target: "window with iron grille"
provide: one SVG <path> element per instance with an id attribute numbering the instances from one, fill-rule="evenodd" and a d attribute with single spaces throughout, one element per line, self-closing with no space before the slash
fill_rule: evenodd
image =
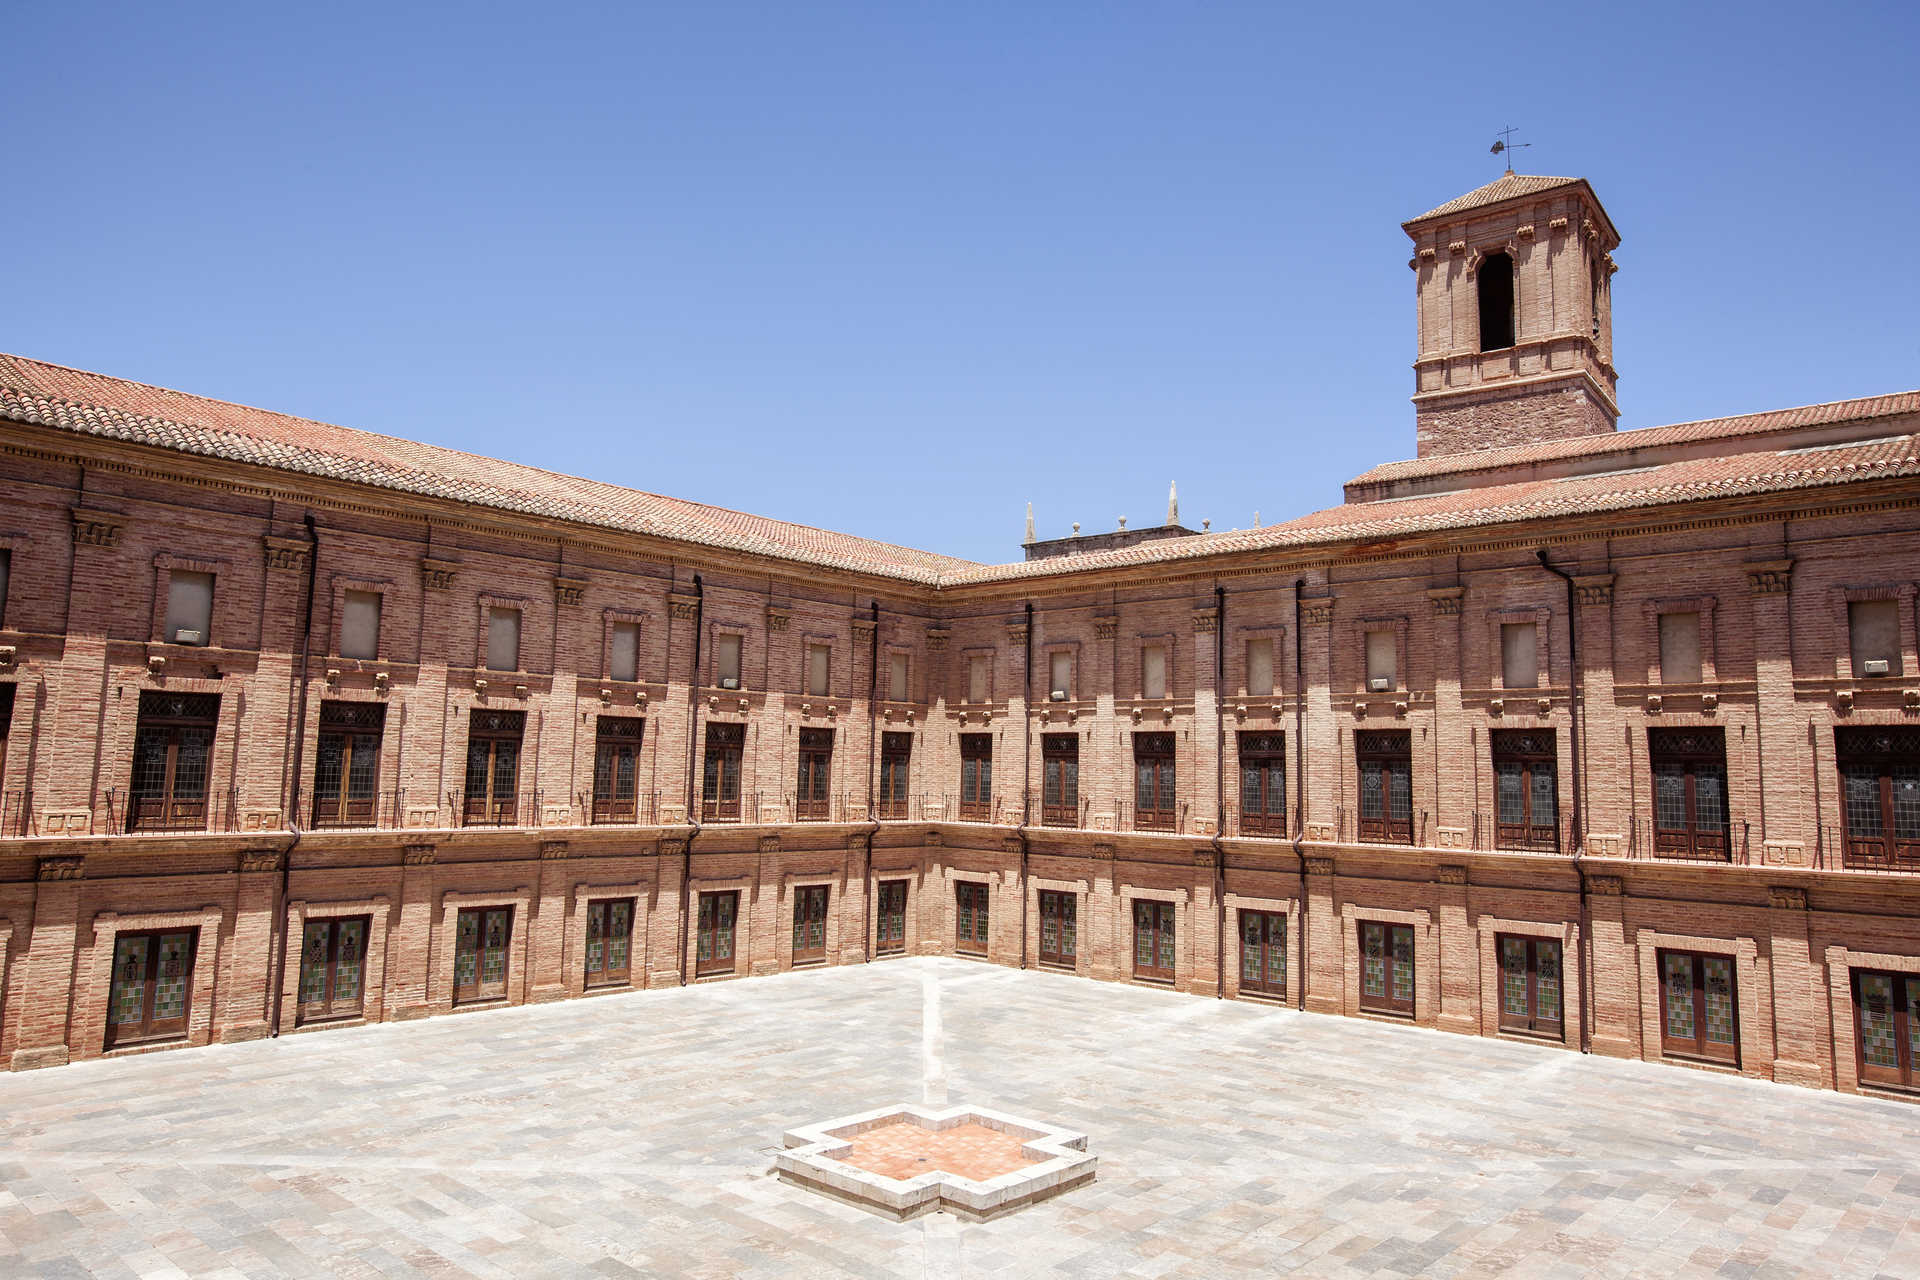
<path id="1" fill-rule="evenodd" d="M 1078 781 L 1079 739 L 1077 734 L 1047 734 L 1043 736 L 1043 774 L 1042 825 L 1068 827 L 1078 826 L 1079 814 Z"/>
<path id="2" fill-rule="evenodd" d="M 463 824 L 513 826 L 519 819 L 517 797 L 518 764 L 524 735 L 525 712 L 475 709 L 471 712 L 465 776 Z"/>
<path id="3" fill-rule="evenodd" d="M 1920 867 L 1920 730 L 1893 726 L 1837 728 L 1835 736 L 1845 822 L 1845 857 L 1849 866 L 1876 867 Z"/>
<path id="4" fill-rule="evenodd" d="M 1717 728 L 1649 729 L 1649 754 L 1653 777 L 1655 818 L 1654 849 L 1661 856 L 1726 861 L 1730 849 L 1724 740 L 1724 731 Z"/>
<path id="5" fill-rule="evenodd" d="M 711 722 L 707 725 L 703 780 L 703 819 L 707 821 L 739 821 L 741 817 L 741 773 L 746 725 L 738 723 Z"/>
<path id="6" fill-rule="evenodd" d="M 377 827 L 379 765 L 386 705 L 376 702 L 324 701 L 321 706 L 315 769 L 313 827 Z"/>
<path id="7" fill-rule="evenodd" d="M 141 694 L 136 734 L 128 816 L 128 831 L 204 830 L 207 824 L 209 775 L 219 708 L 219 695 L 146 691 Z"/>
<path id="8" fill-rule="evenodd" d="M 959 745 L 961 768 L 959 809 L 961 821 L 986 821 L 990 819 L 993 748 L 991 734 L 960 734 Z"/>
<path id="9" fill-rule="evenodd" d="M 1132 735 L 1135 767 L 1135 799 L 1134 828 L 1141 830 L 1173 830 L 1177 826 L 1178 816 L 1174 734 L 1166 732 L 1137 732 Z"/>
<path id="10" fill-rule="evenodd" d="M 1495 848 L 1500 849 L 1551 851 L 1558 849 L 1556 741 L 1552 730 L 1493 731 L 1491 740 L 1495 780 Z"/>
<path id="11" fill-rule="evenodd" d="M 634 823 L 640 821 L 637 784 L 645 721 L 637 717 L 601 715 L 597 718 L 593 800 L 591 818 L 593 823 Z"/>
<path id="12" fill-rule="evenodd" d="M 1411 736 L 1407 730 L 1367 730 L 1354 733 L 1356 760 L 1359 776 L 1358 839 L 1376 843 L 1414 843 L 1411 797 Z"/>
<path id="13" fill-rule="evenodd" d="M 1281 733 L 1246 731 L 1238 735 L 1240 779 L 1241 831 L 1246 834 L 1283 836 L 1287 834 L 1285 735 Z"/>

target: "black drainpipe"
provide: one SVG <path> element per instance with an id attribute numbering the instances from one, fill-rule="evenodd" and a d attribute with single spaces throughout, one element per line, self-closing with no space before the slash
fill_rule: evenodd
<path id="1" fill-rule="evenodd" d="M 1304 702 L 1305 686 L 1303 654 L 1304 650 L 1301 626 L 1301 599 L 1306 583 L 1305 578 L 1295 580 L 1293 595 L 1293 630 L 1295 657 L 1296 745 L 1298 764 L 1297 772 L 1298 810 L 1302 818 L 1294 839 L 1294 849 L 1300 863 L 1300 953 L 1302 957 L 1301 1008 L 1305 1008 L 1308 967 L 1305 962 L 1309 922 L 1310 897 L 1306 888 L 1306 860 L 1303 848 L 1305 816 L 1307 812 L 1308 780 L 1308 743 L 1304 733 Z"/>
<path id="2" fill-rule="evenodd" d="M 1580 964 L 1583 977 L 1580 1046 L 1582 1053 L 1591 1053 L 1590 1021 L 1585 1004 L 1592 999 L 1593 982 L 1589 903 L 1587 885 L 1581 863 L 1584 846 L 1579 710 L 1581 691 L 1577 638 L 1576 592 L 1572 575 L 1550 564 L 1546 548 L 1538 548 L 1535 555 L 1541 567 L 1563 580 L 1567 605 L 1570 664 L 1570 688 L 1569 717 L 1573 809 L 1572 822 L 1573 858 L 1578 880 L 1580 925 Z"/>
<path id="3" fill-rule="evenodd" d="M 314 518 L 310 512 L 303 517 L 309 543 L 309 554 L 294 741 L 292 756 L 292 779 L 287 820 L 295 838 L 282 853 L 278 908 L 270 925 L 270 938 L 274 940 L 274 971 L 270 1037 L 278 1037 L 281 1027 L 287 942 L 287 906 L 290 890 L 290 868 L 294 849 L 300 841 L 302 833 L 298 820 L 301 795 L 305 719 L 310 685 L 309 667 L 318 554 L 318 537 Z"/>
<path id="4" fill-rule="evenodd" d="M 692 576 L 696 598 L 693 632 L 693 648 L 689 679 L 688 708 L 688 744 L 686 778 L 687 818 L 690 828 L 683 845 L 681 896 L 676 962 L 680 968 L 681 986 L 687 985 L 686 935 L 689 915 L 698 905 L 688 900 L 692 845 L 700 829 L 699 810 L 700 800 L 695 788 L 697 698 L 704 606 L 704 589 L 701 574 Z M 743 787 L 741 801 L 745 799 Z"/>
<path id="5" fill-rule="evenodd" d="M 1028 875 L 1029 851 L 1027 828 L 1030 818 L 1031 783 L 1032 695 L 1031 664 L 1032 632 L 1034 607 L 1030 600 L 1024 606 L 1026 624 L 1023 635 L 1023 760 L 1021 820 L 1016 832 L 1020 845 L 1020 883 L 1021 925 L 1020 968 L 1025 969 L 1028 964 Z"/>
<path id="6" fill-rule="evenodd" d="M 1214 621 L 1216 640 L 1216 817 L 1212 839 L 1214 870 L 1214 895 L 1216 907 L 1216 997 L 1224 999 L 1224 934 L 1226 923 L 1224 900 L 1225 870 L 1224 864 L 1225 850 L 1221 833 L 1224 816 L 1224 757 L 1225 753 L 1224 698 L 1225 685 L 1224 666 L 1226 627 L 1226 593 L 1223 586 L 1215 585 L 1216 615 Z"/>
<path id="7" fill-rule="evenodd" d="M 881 826 L 875 811 L 875 777 L 878 741 L 876 701 L 877 697 L 877 673 L 879 606 L 877 598 L 871 601 L 872 636 L 870 643 L 869 730 L 869 759 L 867 773 L 867 809 L 870 825 L 867 833 L 866 850 L 862 871 L 863 881 L 863 902 L 872 896 L 872 856 L 873 840 Z M 866 909 L 862 921 L 862 950 L 863 962 L 871 959 L 871 924 L 874 912 Z"/>

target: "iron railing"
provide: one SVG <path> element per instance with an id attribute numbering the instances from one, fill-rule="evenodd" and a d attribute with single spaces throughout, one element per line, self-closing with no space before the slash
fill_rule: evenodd
<path id="1" fill-rule="evenodd" d="M 1744 821 L 1722 829 L 1723 834 L 1706 832 L 1707 840 L 1688 840 L 1683 848 L 1680 833 L 1657 831 L 1637 813 L 1630 820 L 1627 857 L 1637 860 L 1719 864 L 1750 865 L 1750 822 Z"/>
<path id="2" fill-rule="evenodd" d="M 1850 834 L 1842 824 L 1821 824 L 1818 831 L 1814 862 L 1819 868 L 1871 871 L 1885 873 L 1920 873 L 1920 842 L 1886 834 L 1865 836 Z"/>
<path id="3" fill-rule="evenodd" d="M 449 809 L 461 827 L 492 827 L 497 828 L 539 825 L 541 812 L 541 792 L 536 789 L 506 796 L 468 795 L 461 792 L 448 793 Z"/>
<path id="4" fill-rule="evenodd" d="M 19 789 L 0 794 L 0 835 L 26 837 L 34 832 L 32 817 L 33 793 L 27 789 Z"/>
<path id="5" fill-rule="evenodd" d="M 586 816 L 589 825 L 656 825 L 659 793 L 655 791 L 641 792 L 637 791 L 626 796 L 579 793 L 577 797 L 577 812 Z"/>
<path id="6" fill-rule="evenodd" d="M 397 829 L 403 825 L 404 790 L 392 790 L 359 796 L 328 795 L 315 797 L 310 817 L 310 828 L 315 829 Z"/>

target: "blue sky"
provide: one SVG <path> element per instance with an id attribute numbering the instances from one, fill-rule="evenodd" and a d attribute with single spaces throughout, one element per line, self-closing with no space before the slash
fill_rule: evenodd
<path id="1" fill-rule="evenodd" d="M 1487 148 L 1503 124 L 1521 129 L 1520 171 L 1588 176 L 1623 233 L 1614 305 L 1624 427 L 1920 388 L 1919 7 L 1909 3 L 1553 5 L 1489 12 L 1375 4 L 779 4 L 18 6 L 7 18 L 9 304 L 0 314 L 2 350 L 983 560 L 1015 559 L 1027 498 L 1045 536 L 1159 521 L 1174 477 L 1188 524 L 1232 528 L 1336 503 L 1340 482 L 1377 461 L 1411 455 L 1412 278 L 1401 220 L 1499 175 Z"/>

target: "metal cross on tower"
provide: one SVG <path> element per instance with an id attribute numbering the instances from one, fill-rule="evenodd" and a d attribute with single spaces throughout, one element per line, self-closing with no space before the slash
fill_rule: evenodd
<path id="1" fill-rule="evenodd" d="M 1513 172 L 1510 151 L 1523 147 L 1531 147 L 1531 143 L 1513 143 L 1510 136 L 1517 130 L 1509 126 L 1497 132 L 1499 136 L 1490 149 L 1490 153 L 1496 156 L 1507 155 L 1506 172 Z"/>

